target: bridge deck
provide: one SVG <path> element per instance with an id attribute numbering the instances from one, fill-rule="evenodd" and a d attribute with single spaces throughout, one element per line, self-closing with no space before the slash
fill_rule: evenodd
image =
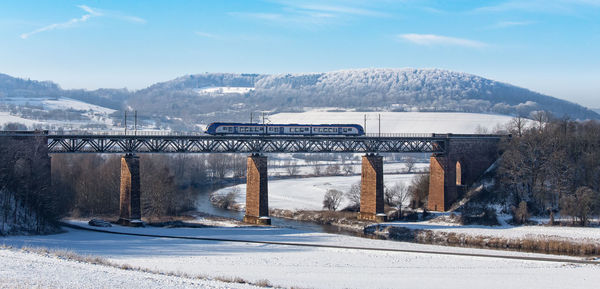
<path id="1" fill-rule="evenodd" d="M 141 132 L 125 134 L 121 132 L 81 133 L 62 133 L 43 131 L 28 132 L 24 131 L 0 131 L 0 135 L 9 136 L 34 137 L 47 137 L 49 153 L 197 153 L 369 153 L 444 153 L 448 150 L 448 141 L 452 139 L 501 139 L 508 135 L 454 134 L 372 134 L 358 137 L 342 136 L 263 136 L 259 135 L 241 136 L 215 136 L 202 134 L 151 132 Z"/>
<path id="2" fill-rule="evenodd" d="M 498 138 L 503 137 L 498 135 L 463 135 L 441 134 L 415 134 L 404 136 L 372 136 L 350 137 L 328 136 L 221 136 L 199 135 L 132 135 L 62 134 L 48 134 L 48 147 L 50 153 L 332 153 L 391 153 L 406 152 L 445 153 L 448 138 Z"/>

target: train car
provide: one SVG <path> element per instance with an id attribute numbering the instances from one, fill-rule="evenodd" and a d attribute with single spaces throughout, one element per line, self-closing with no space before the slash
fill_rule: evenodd
<path id="1" fill-rule="evenodd" d="M 305 136 L 318 135 L 361 136 L 365 134 L 362 126 L 355 124 L 268 124 L 244 123 L 235 123 L 215 122 L 208 125 L 205 133 L 212 135 L 303 135 Z"/>

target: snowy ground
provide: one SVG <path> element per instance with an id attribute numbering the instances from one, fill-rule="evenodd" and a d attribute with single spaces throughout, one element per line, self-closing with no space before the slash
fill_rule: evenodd
<path id="1" fill-rule="evenodd" d="M 45 256 L 19 250 L 0 249 L 0 260 L 3 264 L 0 268 L 0 288 L 257 288 L 259 287 L 243 284 L 235 284 L 212 280 L 204 280 L 180 277 L 122 269 L 101 265 L 90 264 L 62 259 L 54 256 Z"/>
<path id="2" fill-rule="evenodd" d="M 0 111 L 0 127 L 4 126 L 7 123 L 20 123 L 25 125 L 29 127 L 32 127 L 37 124 L 40 124 L 41 122 L 33 120 L 22 118 L 22 117 L 10 114 L 10 112 L 6 111 Z"/>
<path id="3" fill-rule="evenodd" d="M 268 184 L 269 202 L 269 208 L 273 208 L 291 210 L 322 210 L 323 198 L 328 189 L 336 189 L 346 193 L 353 184 L 360 183 L 361 176 L 357 175 L 355 176 L 345 176 L 323 177 L 277 180 L 270 180 Z M 408 187 L 415 174 L 401 174 L 399 175 L 384 175 L 384 182 L 386 186 L 392 187 L 397 183 L 401 183 Z M 216 192 L 216 194 L 226 194 L 233 190 L 238 190 L 239 193 L 236 198 L 236 202 L 241 208 L 245 207 L 245 198 L 246 184 L 242 184 L 231 187 L 224 188 Z M 348 198 L 344 198 L 339 208 L 343 208 L 349 204 Z"/>
<path id="4" fill-rule="evenodd" d="M 182 272 L 195 275 L 240 277 L 250 281 L 266 279 L 273 284 L 287 287 L 318 288 L 482 288 L 595 288 L 600 281 L 600 265 L 579 265 L 563 263 L 427 254 L 302 247 L 278 245 L 158 238 L 116 235 L 68 229 L 68 233 L 45 236 L 20 236 L 4 238 L 0 241 L 18 248 L 24 245 L 69 249 L 77 253 L 101 256 L 113 262 L 157 270 Z M 310 233 L 289 229 L 266 227 L 168 228 L 128 228 L 116 226 L 108 229 L 116 231 L 184 236 L 296 242 L 312 244 L 324 244 L 404 249 L 434 250 L 519 256 L 546 256 L 538 254 L 445 247 L 368 239 L 320 233 Z M 125 282 L 123 287 L 137 288 L 162 286 L 149 284 L 153 279 L 126 272 L 117 272 L 102 267 L 82 275 L 79 265 L 67 264 L 52 260 L 39 264 L 37 260 L 0 251 L 0 273 L 14 282 L 32 282 L 36 280 L 75 279 L 95 287 L 112 287 L 109 282 Z"/>
<path id="5" fill-rule="evenodd" d="M 100 106 L 65 97 L 53 98 L 33 98 L 11 97 L 0 98 L 0 104 L 18 106 L 48 111 L 55 110 L 71 110 L 78 111 L 88 119 L 83 120 L 69 121 L 65 120 L 61 121 L 54 119 L 47 120 L 45 119 L 28 119 L 21 116 L 11 114 L 7 111 L 0 111 L 0 126 L 10 122 L 15 122 L 25 124 L 31 129 L 36 125 L 46 128 L 76 128 L 85 127 L 91 124 L 97 124 L 104 125 L 109 128 L 114 124 L 109 117 L 110 114 L 115 112 L 115 110 Z"/>
<path id="6" fill-rule="evenodd" d="M 496 126 L 502 126 L 508 123 L 512 117 L 506 115 L 465 113 L 411 112 L 328 112 L 323 109 L 317 109 L 299 113 L 280 113 L 268 116 L 271 123 L 306 123 L 310 124 L 333 123 L 343 123 L 364 124 L 364 116 L 367 115 L 366 133 L 378 133 L 378 115 L 381 115 L 381 133 L 476 133 L 479 127 L 485 128 L 491 133 Z"/>
<path id="7" fill-rule="evenodd" d="M 596 227 L 575 227 L 545 226 L 541 225 L 537 226 L 512 226 L 503 221 L 501 226 L 460 225 L 432 220 L 420 222 L 388 222 L 381 225 L 399 226 L 414 229 L 423 229 L 435 231 L 452 232 L 459 234 L 464 234 L 478 236 L 498 237 L 514 239 L 531 238 L 543 239 L 544 238 L 556 238 L 583 241 L 588 241 L 600 243 L 600 228 Z M 502 220 L 509 217 L 505 216 Z"/>
<path id="8" fill-rule="evenodd" d="M 338 161 L 334 162 L 323 161 L 318 163 L 322 173 L 325 172 L 328 166 L 332 164 L 339 164 L 342 174 L 345 166 L 349 165 L 352 166 L 354 174 L 359 174 L 361 171 L 361 165 L 360 161 L 355 161 L 343 164 Z M 289 171 L 285 165 L 284 167 L 285 161 L 281 161 L 273 162 L 269 161 L 268 172 L 269 176 L 289 176 Z M 388 163 L 384 161 L 384 173 L 389 174 L 406 172 L 406 165 L 403 163 Z M 298 171 L 295 175 L 302 176 L 311 175 L 315 173 L 314 165 L 310 165 L 303 162 L 298 161 L 297 167 Z M 412 171 L 421 171 L 429 169 L 429 163 L 416 163 Z M 275 163 L 275 166 L 271 165 Z"/>

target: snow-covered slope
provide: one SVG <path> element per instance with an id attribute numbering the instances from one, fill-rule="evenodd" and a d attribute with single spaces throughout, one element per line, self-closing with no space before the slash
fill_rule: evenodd
<path id="1" fill-rule="evenodd" d="M 25 125 L 30 129 L 39 128 L 50 129 L 69 128 L 73 129 L 84 128 L 92 128 L 96 127 L 106 129 L 111 129 L 113 122 L 110 117 L 116 110 L 65 97 L 38 97 L 34 98 L 26 97 L 4 97 L 0 99 L 0 127 L 7 123 L 20 123 Z"/>
<path id="2" fill-rule="evenodd" d="M 298 113 L 280 113 L 269 116 L 270 123 L 306 123 L 310 124 L 333 123 L 359 124 L 364 125 L 364 118 L 367 117 L 366 124 L 366 133 L 379 133 L 379 115 L 381 118 L 381 133 L 473 133 L 486 131 L 492 133 L 497 127 L 503 127 L 511 120 L 511 116 L 492 114 L 464 113 L 413 112 L 354 112 L 350 111 L 344 112 L 329 112 L 327 110 L 319 109 Z"/>

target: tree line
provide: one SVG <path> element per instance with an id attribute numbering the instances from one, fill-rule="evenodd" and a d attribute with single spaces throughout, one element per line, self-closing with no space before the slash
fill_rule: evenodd
<path id="1" fill-rule="evenodd" d="M 505 206 L 511 208 L 517 222 L 524 222 L 529 214 L 550 216 L 552 223 L 556 213 L 571 218 L 572 222 L 582 225 L 587 225 L 591 217 L 600 215 L 600 123 L 593 121 L 578 122 L 566 118 L 558 119 L 545 112 L 539 112 L 533 115 L 533 121 L 518 117 L 513 119 L 507 128 L 513 137 L 502 146 L 503 153 L 496 178 L 496 193 Z"/>
<path id="2" fill-rule="evenodd" d="M 195 196 L 194 191 L 199 188 L 212 185 L 226 178 L 241 178 L 245 176 L 246 162 L 245 156 L 229 154 L 193 155 L 180 154 L 172 155 L 152 154 L 154 155 L 140 155 L 140 171 L 142 215 L 151 218 L 159 218 L 167 216 L 176 216 L 195 207 Z M 119 206 L 120 168 L 120 156 L 91 154 L 87 155 L 75 154 L 65 154 L 52 156 L 52 186 L 58 197 L 62 201 L 57 209 L 60 215 L 85 216 L 112 216 L 118 214 Z"/>

